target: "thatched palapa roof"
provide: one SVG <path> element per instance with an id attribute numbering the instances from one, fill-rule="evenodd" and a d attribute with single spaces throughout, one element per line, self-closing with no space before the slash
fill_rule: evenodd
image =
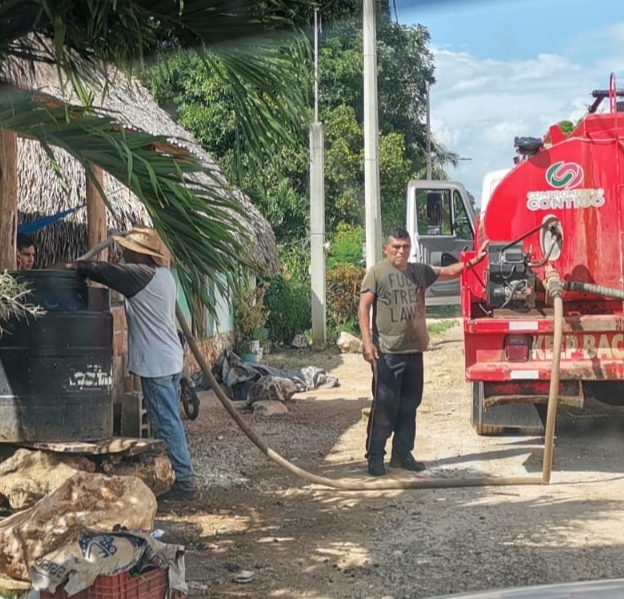
<path id="1" fill-rule="evenodd" d="M 241 191 L 229 185 L 207 152 L 203 150 L 191 134 L 175 122 L 154 100 L 145 88 L 136 79 L 130 79 L 120 72 L 115 72 L 113 84 L 107 88 L 102 102 L 102 94 L 96 99 L 95 104 L 116 112 L 121 123 L 130 128 L 138 128 L 155 135 L 166 136 L 198 157 L 204 165 L 217 172 L 225 188 L 242 204 L 253 229 L 251 233 L 252 247 L 248 247 L 249 257 L 256 266 L 266 274 L 274 274 L 280 269 L 274 233 L 270 225 Z M 64 183 L 53 170 L 51 161 L 37 142 L 25 139 L 18 139 L 18 190 L 20 223 L 27 222 L 84 204 L 86 200 L 86 177 L 83 167 L 62 150 L 54 150 L 63 175 Z M 73 259 L 87 251 L 86 207 L 48 226 L 33 235 L 37 244 L 39 257 L 37 263 L 39 267 Z M 111 202 L 112 212 L 107 210 L 109 232 L 127 231 L 135 224 L 151 225 L 150 219 L 144 207 L 132 193 L 117 180 L 104 173 L 104 188 Z M 35 90 L 75 104 L 79 103 L 68 84 L 62 88 L 55 65 L 37 64 L 33 71 L 29 68 L 0 77 L 5 81 L 23 89 Z M 215 184 L 206 177 L 206 184 Z"/>

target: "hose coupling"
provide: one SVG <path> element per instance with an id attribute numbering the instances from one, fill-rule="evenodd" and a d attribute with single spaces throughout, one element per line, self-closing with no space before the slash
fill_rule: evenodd
<path id="1" fill-rule="evenodd" d="M 552 266 L 548 266 L 545 270 L 545 274 L 546 290 L 549 296 L 553 298 L 559 297 L 563 296 L 564 287 L 559 275 L 556 269 Z"/>

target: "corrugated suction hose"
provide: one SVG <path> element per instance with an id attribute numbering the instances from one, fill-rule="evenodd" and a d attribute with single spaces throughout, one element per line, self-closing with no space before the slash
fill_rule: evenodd
<path id="1" fill-rule="evenodd" d="M 574 281 L 567 281 L 563 284 L 566 290 L 589 293 L 605 297 L 624 300 L 624 290 L 610 288 L 598 285 Z"/>

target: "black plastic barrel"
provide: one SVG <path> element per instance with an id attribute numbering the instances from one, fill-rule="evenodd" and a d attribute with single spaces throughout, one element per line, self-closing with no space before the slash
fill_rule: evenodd
<path id="1" fill-rule="evenodd" d="M 0 443 L 93 441 L 111 438 L 113 433 L 112 378 L 112 348 L 113 326 L 106 289 L 87 287 L 74 271 L 32 270 L 12 274 L 19 280 L 28 284 L 32 291 L 27 300 L 43 307 L 47 313 L 37 318 L 13 319 L 2 324 L 4 331 L 0 337 Z"/>

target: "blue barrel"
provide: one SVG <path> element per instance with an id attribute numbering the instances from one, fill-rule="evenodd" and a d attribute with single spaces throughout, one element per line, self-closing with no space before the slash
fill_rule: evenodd
<path id="1" fill-rule="evenodd" d="M 27 300 L 43 307 L 47 312 L 39 318 L 13 319 L 2 324 L 4 331 L 0 337 L 0 443 L 96 441 L 111 438 L 113 434 L 112 375 L 112 353 L 113 323 L 106 289 L 88 288 L 75 271 L 33 270 L 11 273 L 16 279 L 27 284 L 32 291 Z"/>

